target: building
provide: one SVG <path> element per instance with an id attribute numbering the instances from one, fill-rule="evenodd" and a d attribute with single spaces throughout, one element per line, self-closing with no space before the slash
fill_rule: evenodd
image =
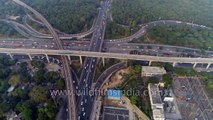
<path id="1" fill-rule="evenodd" d="M 148 86 L 149 94 L 151 105 L 151 106 L 153 113 L 153 119 L 156 120 L 165 120 L 164 109 L 164 105 L 161 99 L 161 96 L 159 90 L 159 85 L 157 84 L 149 84 Z"/>
<path id="2" fill-rule="evenodd" d="M 108 106 L 104 106 L 103 111 L 103 116 L 102 120 L 129 120 L 129 110 L 125 108 L 121 108 Z"/>
<path id="3" fill-rule="evenodd" d="M 142 70 L 141 75 L 143 77 L 149 77 L 158 75 L 162 75 L 166 74 L 166 70 L 162 67 L 158 67 L 146 66 L 142 66 Z"/>
<path id="4" fill-rule="evenodd" d="M 120 100 L 122 95 L 122 94 L 121 90 L 107 90 L 107 99 Z"/>

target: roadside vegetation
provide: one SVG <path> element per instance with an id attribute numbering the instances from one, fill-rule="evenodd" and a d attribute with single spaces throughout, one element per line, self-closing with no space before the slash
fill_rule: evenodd
<path id="1" fill-rule="evenodd" d="M 213 30 L 194 28 L 185 24 L 184 24 L 176 26 L 177 25 L 158 25 L 152 28 L 148 29 L 144 37 L 142 37 L 136 40 L 133 41 L 135 42 L 144 43 L 161 44 L 174 45 L 179 46 L 183 46 L 187 47 L 203 49 L 208 50 L 213 50 L 213 40 L 212 42 L 213 36 Z"/>
<path id="2" fill-rule="evenodd" d="M 114 22 L 108 22 L 107 26 L 106 27 L 106 31 L 105 35 L 106 33 L 105 38 L 108 39 L 114 39 L 118 38 L 127 37 L 131 35 L 139 30 L 139 27 L 135 28 L 130 27 L 126 26 L 120 25 Z"/>
<path id="3" fill-rule="evenodd" d="M 11 112 L 15 112 L 18 116 L 21 112 L 22 120 L 54 120 L 60 104 L 60 101 L 54 99 L 50 96 L 49 89 L 64 89 L 65 85 L 64 84 L 64 80 L 60 77 L 60 73 L 51 71 L 46 71 L 44 62 L 38 61 L 32 61 L 29 63 L 23 62 L 19 62 L 2 57 L 0 57 L 0 113 L 0 119 L 6 119 L 6 116 Z"/>
<path id="4" fill-rule="evenodd" d="M 131 69 L 129 74 L 124 74 L 123 77 L 123 81 L 118 87 L 119 89 L 127 91 L 131 91 L 131 94 L 127 93 L 129 94 L 126 93 L 126 96 L 130 99 L 131 103 L 135 105 L 141 110 L 149 117 L 151 118 L 152 114 L 151 105 L 150 106 L 149 96 L 144 94 L 143 90 L 144 91 L 146 91 L 148 90 L 147 85 L 148 87 L 148 83 L 141 77 L 141 65 L 138 64 L 133 61 L 129 61 L 128 65 L 130 68 Z"/>
<path id="5" fill-rule="evenodd" d="M 96 15 L 97 15 L 98 10 L 97 9 L 99 6 L 99 1 L 97 0 L 52 0 L 48 1 L 44 0 L 24 0 L 27 4 L 31 6 L 40 12 L 53 26 L 54 27 L 64 32 L 71 33 L 75 33 L 85 31 L 91 28 Z"/>
<path id="6" fill-rule="evenodd" d="M 21 35 L 14 29 L 10 26 L 3 22 L 0 22 L 0 38 L 13 37 L 19 37 L 20 38 L 24 36 Z"/>
<path id="7" fill-rule="evenodd" d="M 46 34 L 50 34 L 47 28 L 46 27 L 39 24 L 33 21 L 29 20 L 27 21 L 30 26 L 34 29 L 41 33 Z"/>
<path id="8" fill-rule="evenodd" d="M 211 73 L 202 73 L 201 76 L 202 74 L 204 81 L 205 86 L 206 84 L 206 89 L 207 89 L 209 94 L 212 96 L 213 96 L 213 74 Z"/>
<path id="9" fill-rule="evenodd" d="M 167 19 L 178 20 L 197 23 L 197 24 L 201 24 L 213 27 L 212 22 L 213 24 L 213 16 L 211 13 L 213 4 L 213 0 L 195 0 L 197 1 L 189 0 L 139 0 L 113 0 L 112 9 L 113 20 L 117 23 L 125 25 L 133 26 L 161 19 Z"/>
<path id="10" fill-rule="evenodd" d="M 97 65 L 96 68 L 95 72 L 94 81 L 96 81 L 101 74 L 107 69 L 113 65 L 114 65 L 120 62 L 120 60 L 116 59 L 109 59 L 105 58 L 105 65 L 103 65 L 103 63 L 101 59 L 100 60 Z"/>
<path id="11" fill-rule="evenodd" d="M 14 15 L 15 16 L 19 16 L 24 14 L 25 13 L 24 9 L 23 9 L 19 6 L 13 3 L 12 1 L 8 0 L 1 0 L 0 3 L 0 17 L 1 19 L 6 17 L 9 16 Z"/>

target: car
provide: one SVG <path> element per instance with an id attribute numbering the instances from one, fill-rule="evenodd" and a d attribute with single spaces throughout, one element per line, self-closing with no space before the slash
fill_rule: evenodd
<path id="1" fill-rule="evenodd" d="M 81 102 L 81 105 L 83 105 L 83 102 Z"/>
<path id="2" fill-rule="evenodd" d="M 87 103 L 87 99 L 85 99 L 85 103 Z"/>
<path id="3" fill-rule="evenodd" d="M 86 80 L 87 79 L 84 79 L 84 83 Z"/>
<path id="4" fill-rule="evenodd" d="M 84 111 L 83 116 L 85 116 L 85 112 Z"/>
<path id="5" fill-rule="evenodd" d="M 82 108 L 82 111 L 84 111 L 84 108 Z"/>

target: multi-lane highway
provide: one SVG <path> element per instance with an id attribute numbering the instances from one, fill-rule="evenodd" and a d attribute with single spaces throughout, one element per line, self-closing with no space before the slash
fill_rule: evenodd
<path id="1" fill-rule="evenodd" d="M 61 42 L 57 34 L 54 30 L 53 28 L 45 18 L 38 12 L 29 6 L 22 2 L 18 0 L 12 0 L 16 3 L 28 9 L 29 10 L 43 22 L 50 32 L 56 45 L 58 49 L 63 49 L 62 43 Z M 64 66 L 63 68 L 64 68 L 63 70 L 66 83 L 66 85 L 67 89 L 68 89 L 73 92 L 73 86 L 72 77 L 69 64 L 68 58 L 64 56 L 61 56 L 62 62 Z M 72 94 L 68 96 L 68 106 L 69 116 L 69 120 L 76 120 L 76 101 L 74 93 L 70 93 Z"/>
<path id="2" fill-rule="evenodd" d="M 211 57 L 213 56 L 213 52 L 211 51 L 206 51 L 206 55 L 204 56 L 200 49 L 190 48 L 178 46 L 163 45 L 157 44 L 147 44 L 127 43 L 119 43 L 115 44 L 114 42 L 104 42 L 104 47 L 103 45 L 102 51 L 114 53 L 125 53 L 127 54 L 131 52 L 129 51 L 137 50 L 140 54 L 158 56 L 165 56 L 178 57 L 176 56 L 183 57 Z M 24 39 L 12 38 L 10 39 L 0 39 L 0 48 L 19 48 L 38 49 L 57 49 L 57 47 L 54 41 L 47 39 L 37 39 L 33 38 L 29 39 Z M 82 41 L 63 41 L 64 43 L 63 47 L 67 50 L 76 50 L 85 51 L 89 50 L 90 42 L 90 41 L 86 39 Z M 147 47 L 151 47 L 151 49 L 149 48 Z"/>
<path id="3" fill-rule="evenodd" d="M 96 52 L 101 52 L 104 38 L 105 33 L 106 21 L 107 17 L 107 13 L 109 6 L 111 2 L 110 0 L 104 0 L 101 5 L 97 19 L 97 20 L 96 24 L 97 28 L 94 32 L 90 43 L 89 51 Z M 87 90 L 87 91 L 91 89 L 91 84 L 92 86 L 95 71 L 97 60 L 97 58 L 86 57 L 84 63 L 79 85 L 79 90 Z M 86 95 L 80 95 L 82 96 L 78 96 L 78 118 L 80 120 L 89 120 L 92 108 L 92 104 L 94 101 L 94 96 Z"/>

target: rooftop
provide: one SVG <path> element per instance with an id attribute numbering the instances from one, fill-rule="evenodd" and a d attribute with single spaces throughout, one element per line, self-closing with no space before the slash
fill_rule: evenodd
<path id="1" fill-rule="evenodd" d="M 152 105 L 153 104 L 162 104 L 162 102 L 159 90 L 158 85 L 159 84 L 150 84 L 148 85 L 149 89 L 149 91 Z"/>
<path id="2" fill-rule="evenodd" d="M 129 110 L 125 108 L 120 108 L 114 107 L 104 106 L 103 119 L 104 120 L 129 120 Z"/>
<path id="3" fill-rule="evenodd" d="M 153 73 L 157 74 L 160 73 L 158 74 L 165 73 L 166 73 L 166 70 L 162 67 L 158 67 L 146 66 L 142 66 L 142 72 L 149 73 Z"/>

